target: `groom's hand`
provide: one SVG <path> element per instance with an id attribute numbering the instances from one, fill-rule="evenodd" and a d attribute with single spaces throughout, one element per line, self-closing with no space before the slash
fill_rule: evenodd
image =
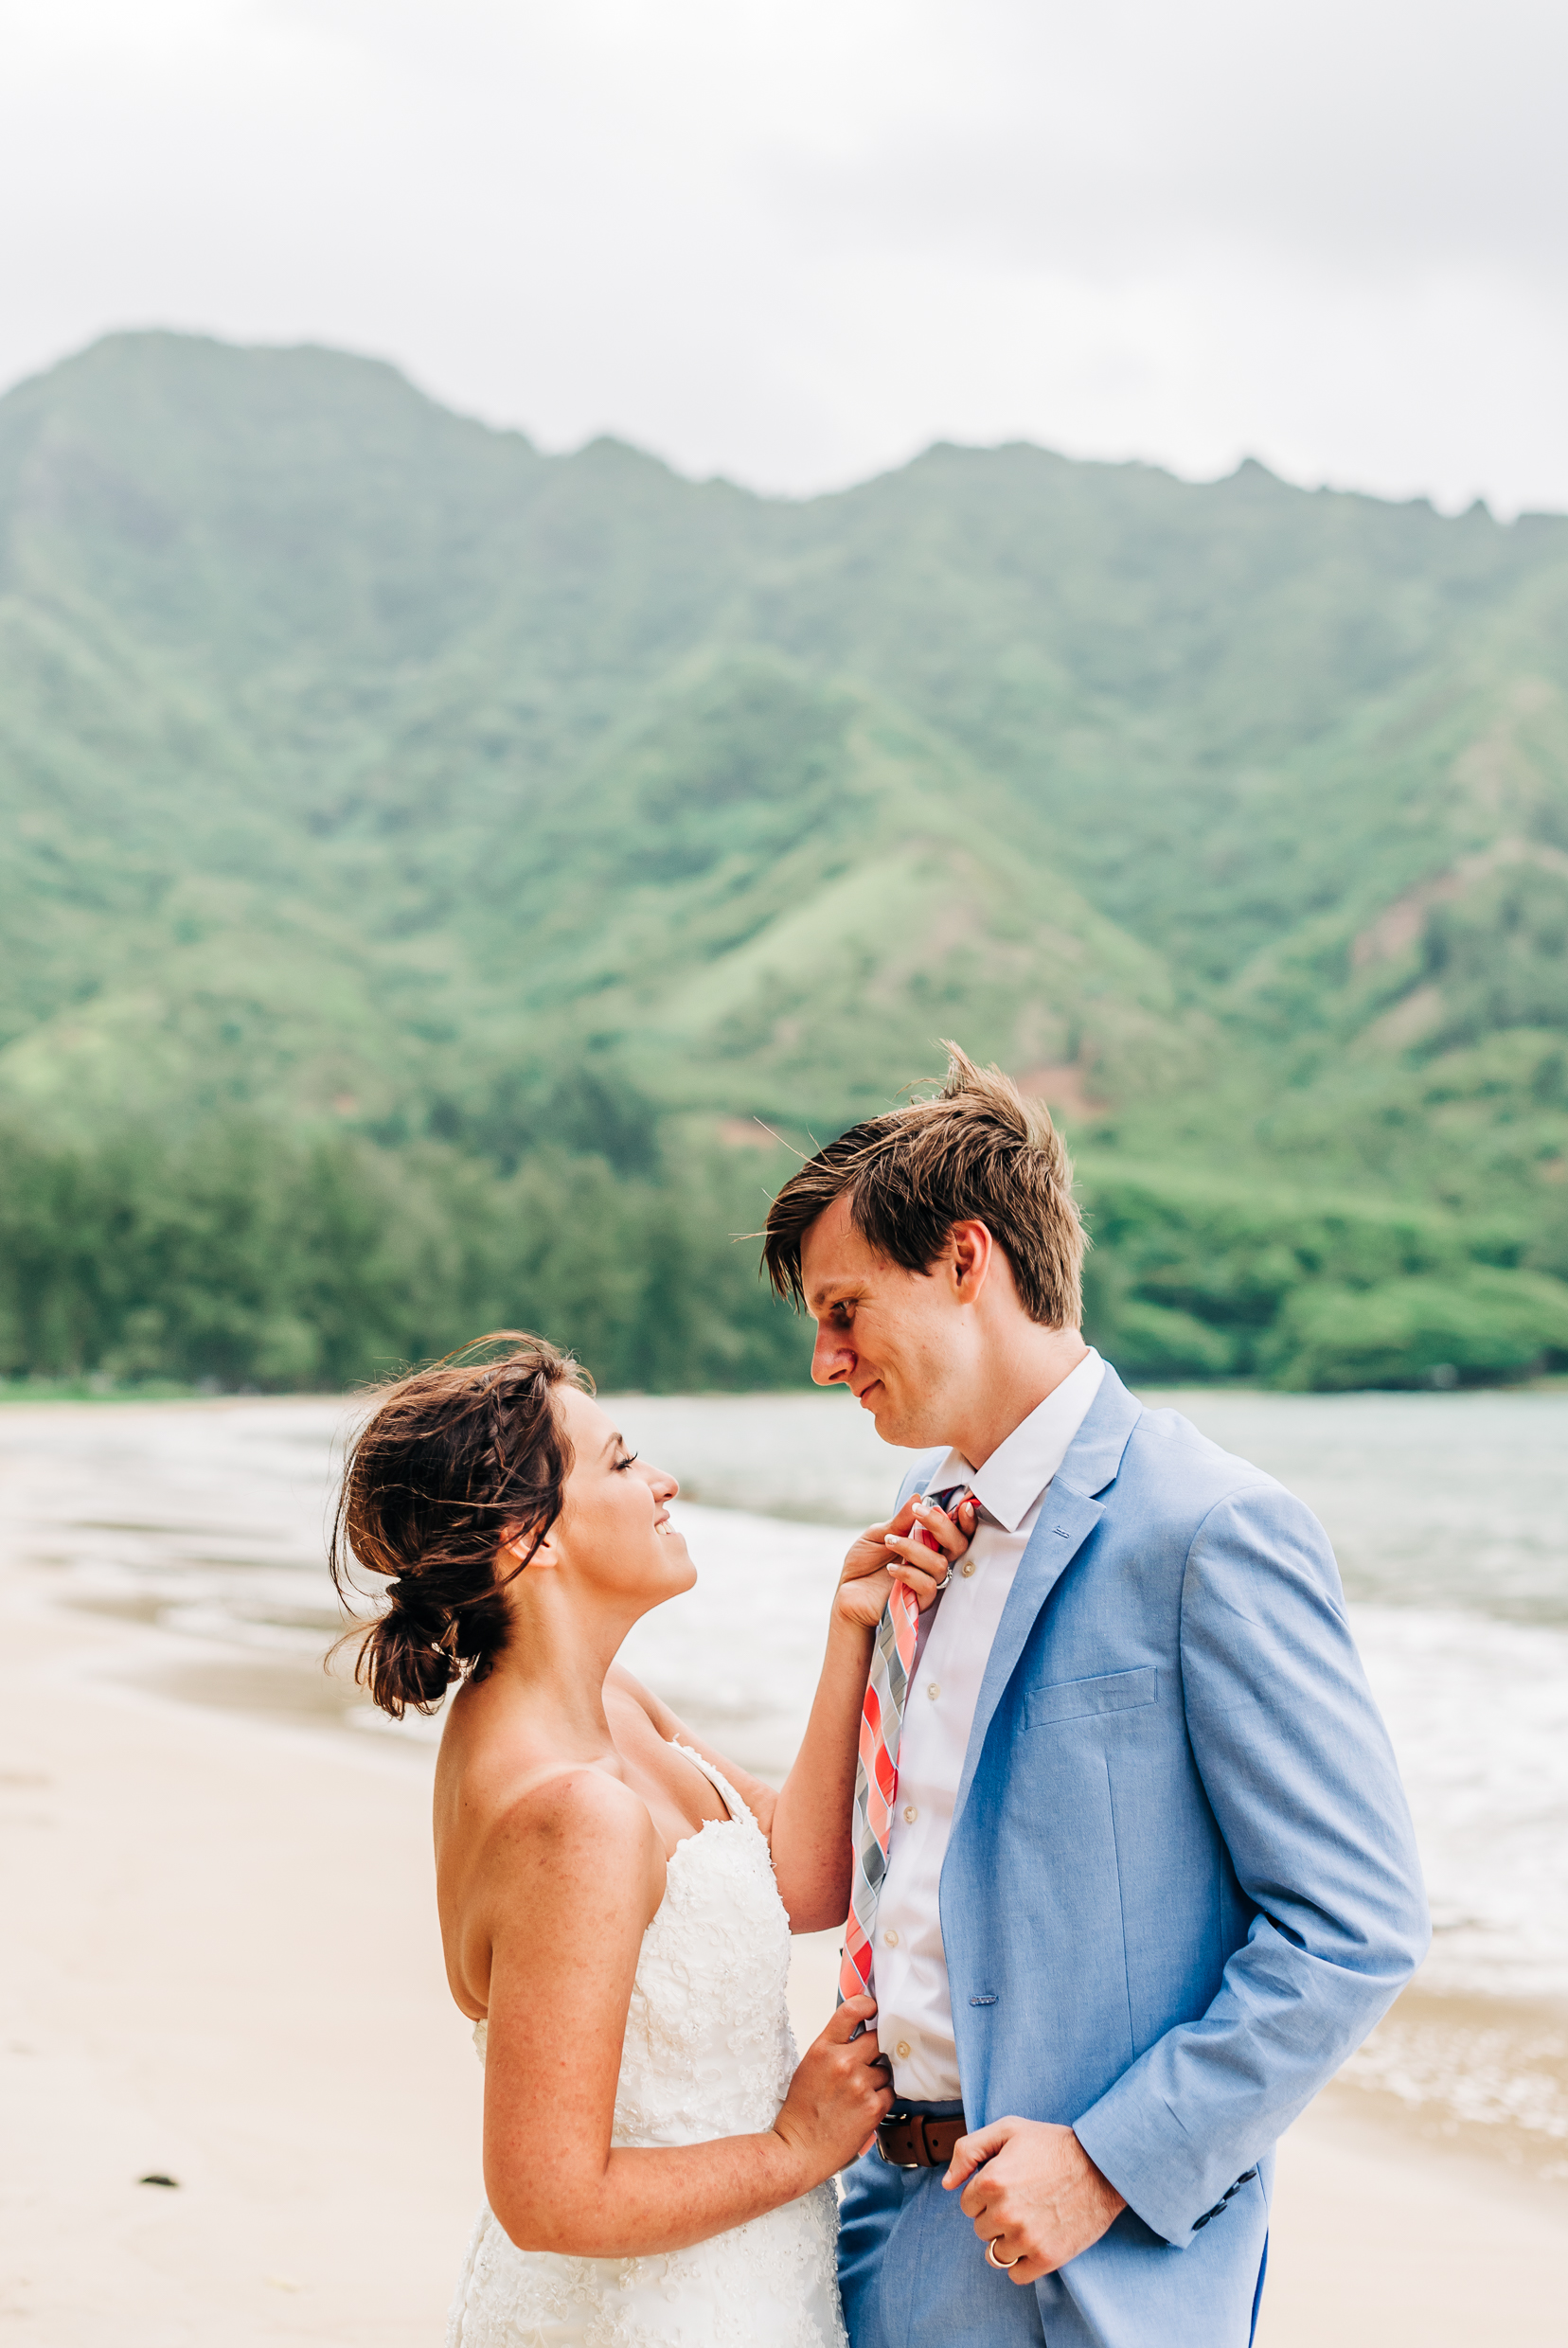
<path id="1" fill-rule="evenodd" d="M 1071 2128 L 1007 2116 L 960 2139 L 943 2181 L 945 2191 L 964 2187 L 961 2204 L 983 2246 L 994 2241 L 996 2261 L 1006 2265 L 1014 2284 L 1028 2284 L 1059 2268 L 1101 2238 L 1127 2202 L 1092 2161 Z"/>

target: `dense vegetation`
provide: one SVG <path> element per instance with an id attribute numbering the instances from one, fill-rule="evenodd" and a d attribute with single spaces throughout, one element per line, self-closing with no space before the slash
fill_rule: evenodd
<path id="1" fill-rule="evenodd" d="M 1208 488 L 1034 451 L 942 449 L 852 493 L 791 505 L 686 480 L 612 442 L 558 460 L 436 408 L 387 368 L 321 351 L 263 352 L 144 334 L 113 339 L 0 400 L 0 1374 L 336 1384 L 505 1321 L 546 1326 L 623 1385 L 765 1383 L 799 1376 L 803 1334 L 758 1292 L 746 1233 L 796 1147 L 933 1073 L 942 1033 L 1039 1082 L 1072 1137 L 1095 1235 L 1090 1326 L 1131 1373 L 1325 1385 L 1493 1379 L 1568 1360 L 1568 525 L 1292 490 L 1253 465 Z"/>
<path id="2" fill-rule="evenodd" d="M 542 1148 L 508 1178 L 438 1143 L 388 1151 L 346 1135 L 310 1138 L 245 1119 L 209 1119 L 172 1144 L 150 1130 L 123 1130 L 92 1146 L 0 1135 L 0 1246 L 8 1271 L 3 1342 L 8 1361 L 55 1378 L 88 1365 L 100 1382 L 118 1386 L 174 1376 L 213 1388 L 340 1386 L 388 1363 L 443 1354 L 484 1329 L 517 1323 L 570 1337 L 606 1382 L 622 1387 L 782 1383 L 798 1373 L 802 1342 L 791 1318 L 771 1308 L 755 1280 L 755 1253 L 714 1241 L 759 1203 L 735 1184 L 676 1185 L 618 1178 L 603 1160 Z"/>

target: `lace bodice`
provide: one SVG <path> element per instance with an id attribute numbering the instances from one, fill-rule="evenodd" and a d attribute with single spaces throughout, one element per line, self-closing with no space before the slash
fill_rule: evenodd
<path id="1" fill-rule="evenodd" d="M 731 1814 L 681 1841 L 668 1862 L 665 1897 L 644 1934 L 629 2009 L 612 2138 L 622 2146 L 675 2145 L 767 2129 L 777 2116 L 797 2059 L 785 2004 L 791 1938 L 765 1840 L 748 1809 L 719 1771 L 684 1745 L 680 1747 L 721 1792 Z M 802 2199 L 688 2250 L 654 2257 L 597 2260 L 518 2251 L 487 2209 L 482 2210 L 452 2311 L 447 2348 L 845 2348 L 834 2271 L 836 2196 L 827 2184 Z M 486 2025 L 473 2034 L 483 2060 Z"/>

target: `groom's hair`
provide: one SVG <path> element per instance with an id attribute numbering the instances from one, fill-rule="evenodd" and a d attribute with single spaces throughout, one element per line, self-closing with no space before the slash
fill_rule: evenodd
<path id="1" fill-rule="evenodd" d="M 857 1124 L 805 1163 L 775 1195 L 764 1234 L 763 1265 L 777 1295 L 803 1307 L 801 1251 L 807 1230 L 838 1198 L 847 1196 L 852 1222 L 875 1250 L 908 1270 L 924 1273 L 939 1256 L 954 1223 L 983 1222 L 1007 1257 L 1021 1301 L 1030 1319 L 1049 1327 L 1077 1328 L 1081 1319 L 1081 1265 L 1086 1239 L 1072 1194 L 1072 1165 L 1043 1101 L 1026 1096 L 999 1068 L 979 1069 L 955 1043 L 943 1041 L 950 1058 L 946 1080 L 935 1095 Z"/>

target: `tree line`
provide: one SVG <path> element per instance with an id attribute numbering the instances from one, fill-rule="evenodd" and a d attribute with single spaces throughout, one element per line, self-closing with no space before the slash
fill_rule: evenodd
<path id="1" fill-rule="evenodd" d="M 76 1142 L 0 1124 L 0 1379 L 198 1386 L 220 1391 L 340 1390 L 444 1354 L 492 1326 L 525 1326 L 573 1348 L 607 1389 L 740 1390 L 796 1385 L 806 1375 L 811 1332 L 759 1281 L 755 1234 L 766 1212 L 768 1181 L 748 1153 L 661 1157 L 655 1132 L 603 1137 L 579 1102 L 575 1125 L 563 1102 L 555 1142 L 521 1130 L 498 1155 L 429 1135 L 388 1147 L 359 1134 L 312 1137 L 243 1117 L 218 1117 L 171 1135 L 143 1125 Z M 1093 1242 L 1085 1275 L 1085 1330 L 1128 1377 L 1151 1384 L 1223 1379 L 1305 1389 L 1487 1383 L 1568 1366 L 1568 1212 L 1528 1239 L 1506 1224 L 1489 1231 L 1426 1209 L 1327 1203 L 1091 1164 L 1078 1183 Z"/>
<path id="2" fill-rule="evenodd" d="M 87 1143 L 44 1138 L 20 1127 L 0 1128 L 0 1374 L 13 1379 L 91 1377 L 117 1385 L 169 1379 L 223 1390 L 338 1389 L 447 1352 L 490 1326 L 523 1326 L 572 1346 L 606 1387 L 660 1389 L 768 1386 L 798 1379 L 806 1344 L 799 1325 L 757 1278 L 757 1247 L 732 1236 L 758 1226 L 767 1204 L 756 1173 L 720 1160 L 639 1181 L 599 1157 L 542 1148 L 509 1171 L 434 1140 L 389 1151 L 354 1135 L 311 1139 L 247 1119 L 223 1117 L 172 1138 L 135 1126 Z"/>

